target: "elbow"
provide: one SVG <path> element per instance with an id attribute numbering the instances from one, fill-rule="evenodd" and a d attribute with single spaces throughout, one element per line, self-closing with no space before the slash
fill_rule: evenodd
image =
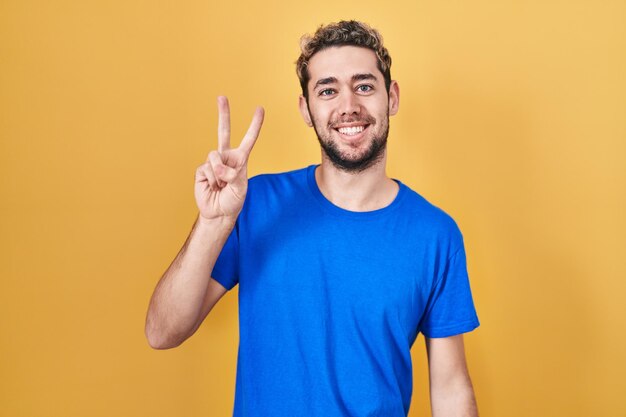
<path id="1" fill-rule="evenodd" d="M 179 338 L 173 337 L 169 334 L 157 328 L 147 319 L 146 325 L 144 331 L 146 338 L 150 347 L 156 350 L 162 350 L 171 349 L 176 347 L 180 345 L 185 340 Z"/>
<path id="2" fill-rule="evenodd" d="M 176 341 L 166 337 L 157 334 L 146 332 L 146 336 L 148 343 L 150 347 L 156 350 L 162 350 L 171 349 L 179 346 L 183 341 Z"/>
<path id="3" fill-rule="evenodd" d="M 149 345 L 154 349 L 159 350 L 169 349 L 177 347 L 194 334 L 200 323 L 196 321 L 195 323 L 191 320 L 179 320 L 175 322 L 164 320 L 158 315 L 149 310 L 146 319 L 144 332 Z"/>
<path id="4" fill-rule="evenodd" d="M 146 336 L 149 346 L 152 348 L 156 350 L 163 350 L 171 348 L 175 346 L 171 346 L 162 338 L 157 336 L 146 332 Z"/>

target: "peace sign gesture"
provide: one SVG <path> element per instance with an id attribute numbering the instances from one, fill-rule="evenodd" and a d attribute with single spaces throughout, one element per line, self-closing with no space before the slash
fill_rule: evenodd
<path id="1" fill-rule="evenodd" d="M 238 148 L 230 148 L 230 113 L 228 99 L 221 95 L 217 100 L 219 113 L 218 124 L 218 151 L 213 150 L 208 154 L 207 161 L 196 170 L 195 179 L 195 194 L 196 202 L 200 212 L 200 219 L 208 220 L 222 218 L 235 222 L 244 202 L 247 191 L 248 178 L 247 173 L 247 162 L 251 151 L 258 137 L 263 122 L 264 114 L 264 109 L 259 106 L 256 110 L 249 128 Z"/>

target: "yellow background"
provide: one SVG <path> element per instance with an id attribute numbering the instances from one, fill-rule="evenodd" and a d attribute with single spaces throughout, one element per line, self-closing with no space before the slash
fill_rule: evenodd
<path id="1" fill-rule="evenodd" d="M 49 1 L 5 0 L 0 3 L 0 415 L 4 417 L 227 416 L 232 412 L 237 346 L 237 289 L 227 294 L 192 338 L 175 350 L 152 351 L 143 335 L 144 319 L 152 289 L 185 240 L 197 212 L 193 195 L 193 173 L 216 143 L 216 95 L 230 96 L 235 143 L 244 134 L 256 104 L 266 107 L 266 121 L 250 162 L 250 174 L 294 169 L 319 161 L 318 143 L 297 112 L 299 88 L 294 68 L 300 35 L 322 24 L 348 17 L 364 20 L 381 30 L 393 58 L 392 75 L 402 87 L 400 112 L 391 122 L 388 171 L 454 216 L 464 233 L 473 292 L 482 326 L 466 337 L 467 356 L 482 416 L 625 416 L 626 330 L 626 3 L 622 1 L 320 1 L 316 2 L 98 1 Z M 429 415 L 424 339 L 420 336 L 413 348 L 415 382 L 410 416 Z"/>

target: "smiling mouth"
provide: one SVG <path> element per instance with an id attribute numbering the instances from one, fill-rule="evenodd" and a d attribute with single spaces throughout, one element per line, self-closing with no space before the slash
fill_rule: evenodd
<path id="1" fill-rule="evenodd" d="M 364 131 L 369 125 L 357 125 L 359 126 L 340 127 L 334 129 L 336 130 L 343 135 L 348 136 L 354 136 L 358 135 Z"/>

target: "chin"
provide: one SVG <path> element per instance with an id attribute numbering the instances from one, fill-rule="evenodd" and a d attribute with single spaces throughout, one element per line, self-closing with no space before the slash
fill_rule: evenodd
<path id="1" fill-rule="evenodd" d="M 327 129 L 318 129 L 317 125 L 313 124 L 319 142 L 324 154 L 334 167 L 345 172 L 354 173 L 359 173 L 380 163 L 384 156 L 387 142 L 388 131 L 388 124 L 384 124 L 380 129 L 374 129 L 374 124 L 370 123 L 361 131 L 359 131 L 352 135 L 346 135 L 333 128 Z M 319 132 L 323 132 L 322 136 Z"/>
<path id="2" fill-rule="evenodd" d="M 326 146 L 322 145 L 323 151 L 327 158 L 336 168 L 345 172 L 356 173 L 362 172 L 376 165 L 382 161 L 386 145 L 386 140 L 382 142 L 371 142 L 366 151 L 359 153 L 359 155 L 347 155 L 339 150 L 335 143 Z"/>

